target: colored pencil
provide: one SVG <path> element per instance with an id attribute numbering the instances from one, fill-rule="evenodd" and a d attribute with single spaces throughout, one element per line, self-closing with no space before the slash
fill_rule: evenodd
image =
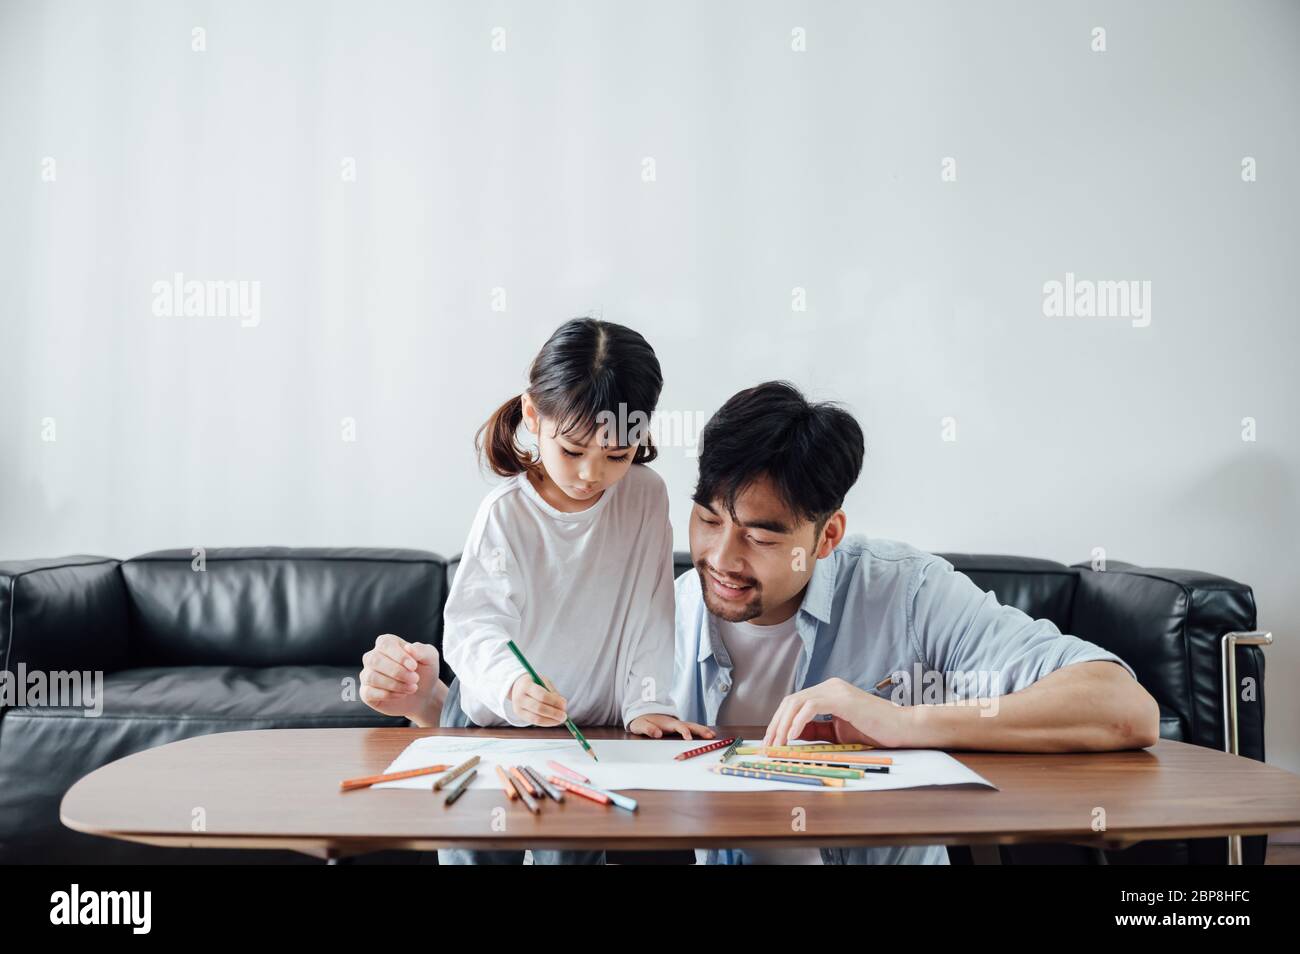
<path id="1" fill-rule="evenodd" d="M 578 783 L 565 780 L 557 776 L 552 776 L 549 781 L 574 794 L 602 804 L 609 804 L 613 801 L 608 794 L 594 790 Z"/>
<path id="2" fill-rule="evenodd" d="M 783 756 L 772 756 L 769 761 L 794 765 L 806 765 L 827 768 L 831 768 L 855 771 L 861 776 L 865 773 L 890 774 L 890 767 L 858 764 L 845 762 L 822 760 L 790 759 Z"/>
<path id="3" fill-rule="evenodd" d="M 449 806 L 455 803 L 468 788 L 479 771 L 476 768 L 471 770 L 460 778 L 460 779 L 448 792 L 444 801 L 444 806 Z"/>
<path id="4" fill-rule="evenodd" d="M 548 760 L 547 764 L 558 773 L 560 778 L 565 781 L 576 782 L 594 791 L 608 796 L 614 805 L 625 810 L 635 812 L 638 807 L 637 801 L 630 797 L 592 785 L 590 779 L 556 761 Z M 540 776 L 541 772 L 535 772 Z M 555 778 L 549 780 L 554 782 Z"/>
<path id="5" fill-rule="evenodd" d="M 861 756 L 811 753 L 807 755 L 780 750 L 769 750 L 764 753 L 755 753 L 772 758 L 777 758 L 794 761 L 814 762 L 821 761 L 831 761 L 854 767 L 870 765 L 893 765 L 892 757 L 882 756 Z"/>
<path id="6" fill-rule="evenodd" d="M 440 764 L 422 768 L 349 779 L 340 782 L 340 791 L 349 791 L 381 783 L 448 771 L 450 765 Z"/>
<path id="7" fill-rule="evenodd" d="M 731 758 L 737 753 L 739 747 L 743 741 L 740 737 L 736 737 L 720 758 L 720 762 L 724 763 L 728 763 Z"/>
<path id="8" fill-rule="evenodd" d="M 508 800 L 512 801 L 518 799 L 518 794 L 510 778 L 506 773 L 501 765 L 496 765 L 495 768 L 496 773 L 501 781 Z"/>
<path id="9" fill-rule="evenodd" d="M 433 791 L 437 792 L 450 782 L 454 780 L 465 772 L 477 765 L 480 760 L 480 756 L 475 755 L 438 778 L 433 785 Z"/>
<path id="10" fill-rule="evenodd" d="M 860 769 L 844 769 L 774 761 L 742 761 L 735 763 L 737 767 L 762 770 L 840 779 L 860 779 L 864 776 Z"/>
<path id="11" fill-rule="evenodd" d="M 513 772 L 507 776 L 519 797 L 531 813 L 536 814 L 540 813 L 540 804 L 529 794 L 524 785 L 525 784 L 515 777 Z"/>
<path id="12" fill-rule="evenodd" d="M 521 766 L 522 770 L 525 774 L 535 785 L 540 791 L 544 792 L 546 796 L 557 802 L 562 802 L 564 798 L 563 792 L 555 787 L 546 782 L 539 772 L 529 766 Z"/>
<path id="13" fill-rule="evenodd" d="M 548 760 L 547 765 L 561 775 L 581 783 L 586 783 L 591 782 L 589 778 L 562 764 L 556 761 Z"/>
<path id="14" fill-rule="evenodd" d="M 718 774 L 749 778 L 787 782 L 823 787 L 823 783 L 835 780 L 806 777 L 796 775 L 737 768 L 729 765 L 714 765 L 709 770 Z"/>
<path id="15" fill-rule="evenodd" d="M 519 662 L 526 670 L 536 684 L 545 688 L 545 683 L 524 656 L 513 640 L 508 640 L 508 646 Z M 566 718 L 565 723 L 566 727 L 588 755 L 598 761 L 593 749 L 576 725 L 571 719 Z"/>
<path id="16" fill-rule="evenodd" d="M 758 771 L 765 771 L 787 780 L 813 777 L 824 786 L 840 788 L 845 786 L 847 783 L 845 779 L 819 776 L 810 776 L 806 773 L 789 772 L 781 770 L 764 769 Z"/>
<path id="17" fill-rule="evenodd" d="M 726 739 L 718 740 L 702 746 L 685 751 L 674 756 L 674 760 L 681 761 L 696 757 L 721 748 L 725 748 L 731 745 L 735 742 L 735 738 L 728 738 Z"/>
<path id="18" fill-rule="evenodd" d="M 509 773 L 515 778 L 517 782 L 521 783 L 530 795 L 536 797 L 542 794 L 534 785 L 532 781 L 519 770 L 515 765 L 508 768 Z"/>
<path id="19" fill-rule="evenodd" d="M 849 752 L 864 751 L 873 747 L 862 744 L 847 744 L 814 743 L 803 745 L 748 746 L 737 750 L 737 754 L 751 755 L 760 754 L 770 754 L 777 749 L 806 752 Z"/>

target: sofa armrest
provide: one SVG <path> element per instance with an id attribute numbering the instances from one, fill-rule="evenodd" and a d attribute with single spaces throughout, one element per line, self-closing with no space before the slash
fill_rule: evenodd
<path id="1" fill-rule="evenodd" d="M 1079 585 L 1073 609 L 1072 633 L 1112 650 L 1132 665 L 1141 682 L 1161 705 L 1161 736 L 1221 750 L 1225 744 L 1226 635 L 1251 633 L 1256 627 L 1256 608 L 1252 588 L 1236 581 L 1200 571 L 1141 567 L 1110 562 L 1106 570 L 1093 570 L 1088 564 L 1079 564 Z M 1241 638 L 1232 649 L 1236 662 L 1238 755 L 1264 760 L 1264 662 L 1261 647 Z M 1266 852 L 1267 836 L 1193 839 L 1182 843 L 1188 864 L 1263 864 Z M 1155 842 L 1129 849 L 1126 853 L 1168 864 L 1165 849 Z"/>
<path id="2" fill-rule="evenodd" d="M 127 594 L 116 559 L 94 556 L 74 556 L 58 558 L 0 562 L 0 668 L 11 673 L 16 680 L 21 668 L 24 672 L 85 671 L 114 671 L 126 664 L 129 621 Z"/>
<path id="3" fill-rule="evenodd" d="M 1256 609 L 1252 588 L 1230 579 L 1198 571 L 1110 564 L 1103 572 L 1079 563 L 1079 585 L 1074 604 L 1071 632 L 1118 654 L 1132 665 L 1144 687 L 1159 701 L 1163 714 L 1177 715 L 1180 733 L 1168 736 L 1223 751 L 1225 737 L 1223 636 L 1255 630 Z M 1264 756 L 1263 654 L 1257 645 L 1237 645 L 1236 654 L 1238 684 L 1250 679 L 1252 692 L 1238 699 L 1239 754 L 1262 761 Z"/>

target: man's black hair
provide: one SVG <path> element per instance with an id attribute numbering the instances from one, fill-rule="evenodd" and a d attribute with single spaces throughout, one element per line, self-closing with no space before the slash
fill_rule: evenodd
<path id="1" fill-rule="evenodd" d="M 864 454 L 864 436 L 852 414 L 833 403 L 809 403 L 796 387 L 783 381 L 770 381 L 735 394 L 710 418 L 701 435 L 698 482 L 692 499 L 697 503 L 714 509 L 720 502 L 735 519 L 735 499 L 755 481 L 769 477 L 778 496 L 797 520 L 815 522 L 818 534 L 825 521 L 840 508 L 847 493 L 860 475 Z"/>

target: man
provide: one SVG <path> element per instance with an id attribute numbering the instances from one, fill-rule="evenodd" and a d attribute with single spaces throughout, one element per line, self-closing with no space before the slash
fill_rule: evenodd
<path id="1" fill-rule="evenodd" d="M 1159 707 L 1119 657 L 999 602 L 942 559 L 899 543 L 845 537 L 844 497 L 858 478 L 864 453 L 863 433 L 851 415 L 832 404 L 811 404 L 789 384 L 771 381 L 735 395 L 711 418 L 702 435 L 699 474 L 689 529 L 694 570 L 677 579 L 675 698 L 679 718 L 711 725 L 767 724 L 764 745 L 806 737 L 887 747 L 1045 752 L 1110 750 L 1150 746 L 1158 739 Z M 850 849 L 708 852 L 707 861 L 729 863 L 947 863 L 943 846 Z M 936 682 L 946 690 L 932 700 Z"/>
<path id="2" fill-rule="evenodd" d="M 765 744 L 803 737 L 903 748 L 975 749 L 1031 752 L 1098 751 L 1150 746 L 1158 739 L 1158 706 L 1119 657 L 997 601 L 940 558 L 898 543 L 847 536 L 843 499 L 860 474 L 864 450 L 862 431 L 851 415 L 832 404 L 811 404 L 788 383 L 769 382 L 734 395 L 710 420 L 701 437 L 699 476 L 690 523 L 690 548 L 695 569 L 676 581 L 676 659 L 673 697 L 679 719 L 707 724 L 767 725 Z M 384 634 L 364 657 L 360 697 L 379 711 L 410 717 L 419 725 L 436 725 L 447 690 L 437 679 L 437 650 Z M 946 849 L 938 845 L 850 849 L 701 852 L 709 863 L 947 863 Z"/>

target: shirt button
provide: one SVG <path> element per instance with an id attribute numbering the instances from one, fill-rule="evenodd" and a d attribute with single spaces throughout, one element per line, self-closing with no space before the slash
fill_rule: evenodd
<path id="1" fill-rule="evenodd" d="M 720 691 L 724 693 L 728 692 L 730 688 L 730 684 L 725 682 L 719 684 Z"/>

